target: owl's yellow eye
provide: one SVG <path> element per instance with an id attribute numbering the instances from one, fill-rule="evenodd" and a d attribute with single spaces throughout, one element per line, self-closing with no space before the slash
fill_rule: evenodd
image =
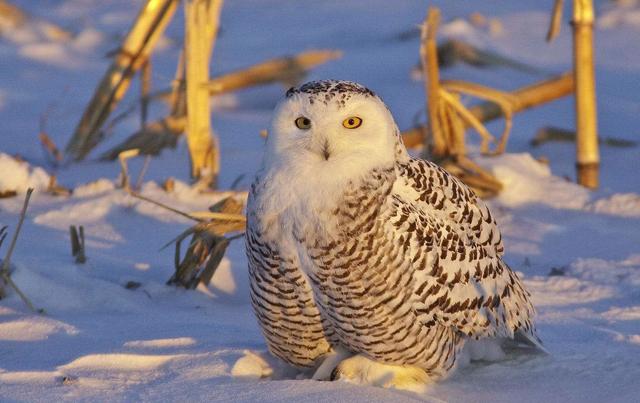
<path id="1" fill-rule="evenodd" d="M 342 122 L 343 126 L 348 129 L 355 129 L 361 126 L 362 122 L 362 119 L 358 117 L 354 116 L 346 119 Z"/>
<path id="2" fill-rule="evenodd" d="M 308 130 L 311 126 L 311 122 L 308 118 L 301 116 L 302 117 L 298 117 L 295 121 L 295 125 L 300 129 L 304 130 Z"/>

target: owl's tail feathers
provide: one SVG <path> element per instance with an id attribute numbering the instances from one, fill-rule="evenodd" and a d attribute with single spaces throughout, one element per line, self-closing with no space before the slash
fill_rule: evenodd
<path id="1" fill-rule="evenodd" d="M 528 330 L 518 329 L 514 335 L 514 341 L 520 344 L 525 345 L 533 349 L 537 352 L 543 354 L 550 355 L 550 353 L 544 346 L 540 338 L 536 335 L 534 330 Z"/>

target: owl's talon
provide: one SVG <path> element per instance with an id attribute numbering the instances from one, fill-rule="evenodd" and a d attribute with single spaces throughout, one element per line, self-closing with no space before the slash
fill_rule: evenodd
<path id="1" fill-rule="evenodd" d="M 340 379 L 340 376 L 339 367 L 335 367 L 331 373 L 330 377 L 330 381 L 335 381 Z"/>

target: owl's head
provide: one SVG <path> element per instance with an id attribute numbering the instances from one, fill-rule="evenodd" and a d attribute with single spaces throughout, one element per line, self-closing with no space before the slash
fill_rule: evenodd
<path id="1" fill-rule="evenodd" d="M 364 175 L 374 168 L 394 164 L 397 139 L 397 127 L 390 112 L 380 98 L 367 88 L 355 82 L 327 80 L 309 82 L 299 87 L 291 88 L 275 110 L 268 138 L 265 159 L 265 167 L 298 171 L 298 173 L 316 176 L 338 176 L 345 178 L 356 175 Z"/>

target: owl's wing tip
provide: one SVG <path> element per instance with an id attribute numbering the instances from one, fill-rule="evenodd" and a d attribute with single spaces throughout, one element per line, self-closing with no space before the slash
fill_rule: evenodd
<path id="1" fill-rule="evenodd" d="M 540 338 L 532 331 L 517 330 L 514 336 L 514 340 L 518 342 L 526 345 L 533 348 L 538 352 L 545 355 L 552 355 L 544 346 Z"/>

